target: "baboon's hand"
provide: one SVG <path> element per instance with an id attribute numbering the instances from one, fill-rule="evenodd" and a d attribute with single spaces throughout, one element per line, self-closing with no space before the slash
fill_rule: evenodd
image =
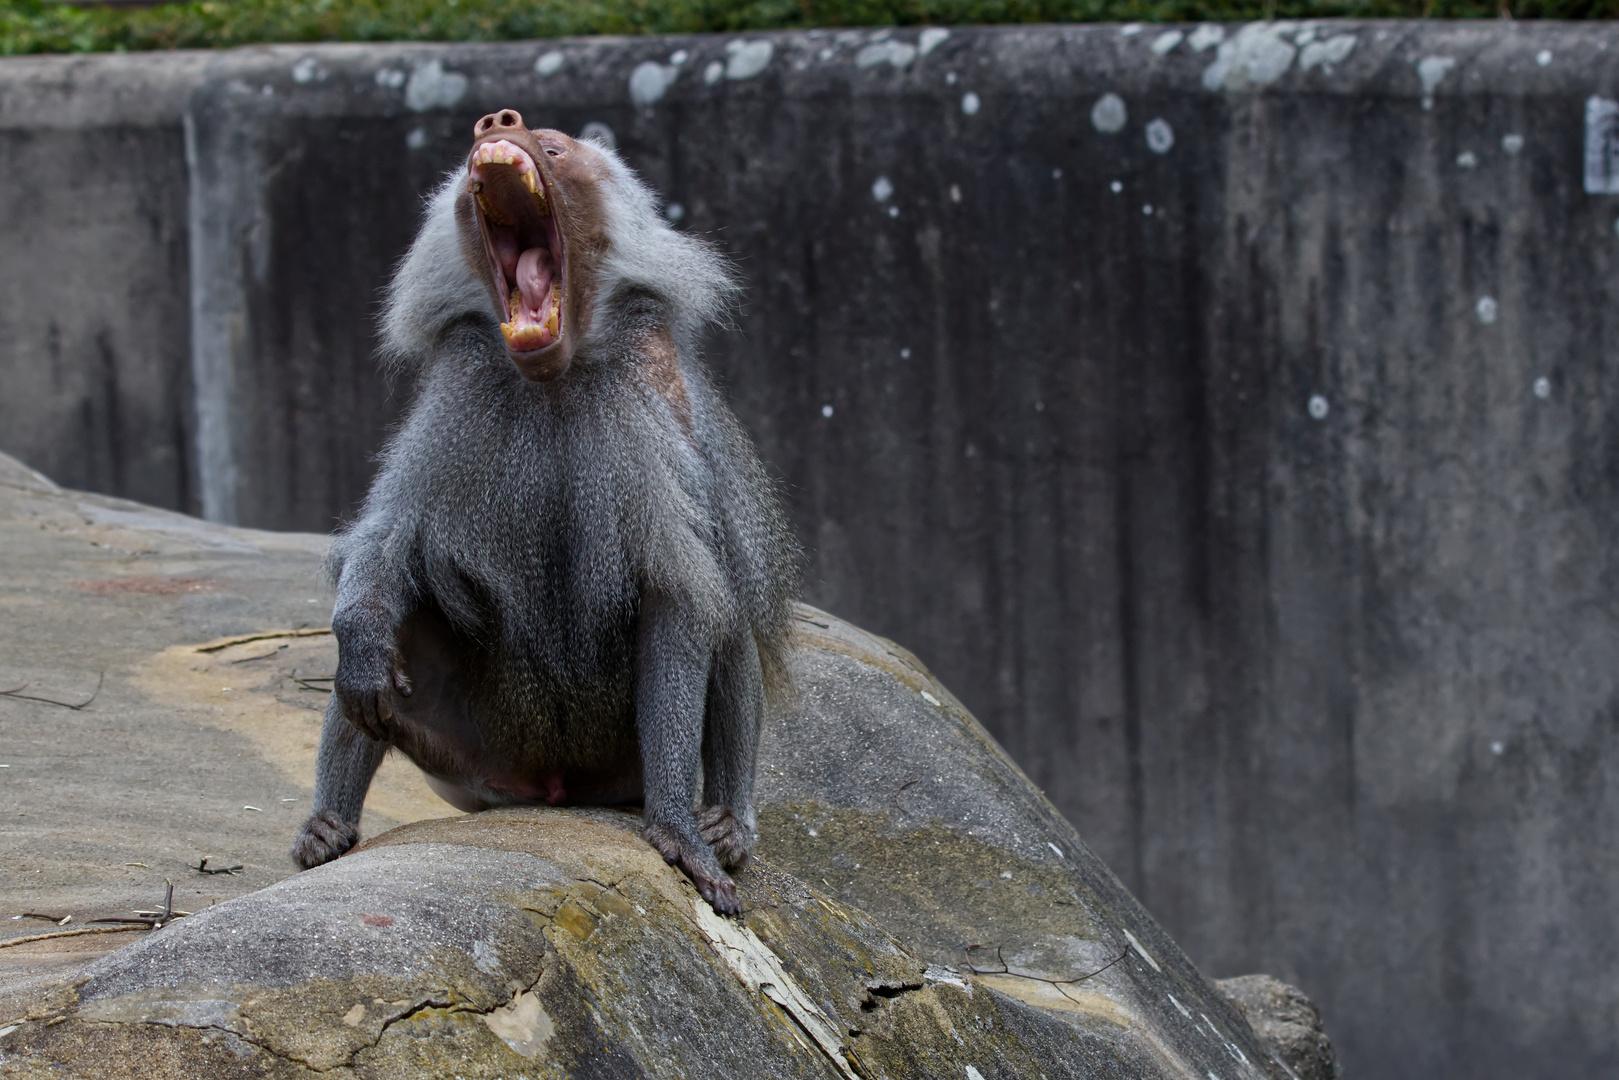
<path id="1" fill-rule="evenodd" d="M 329 811 L 319 811 L 308 819 L 295 840 L 290 852 L 295 862 L 304 870 L 334 860 L 352 848 L 359 838 L 358 830 Z"/>
<path id="2" fill-rule="evenodd" d="M 334 687 L 342 715 L 360 732 L 377 741 L 389 741 L 393 728 L 396 697 L 410 697 L 411 688 L 391 649 L 361 648 L 354 649 L 342 647 Z"/>

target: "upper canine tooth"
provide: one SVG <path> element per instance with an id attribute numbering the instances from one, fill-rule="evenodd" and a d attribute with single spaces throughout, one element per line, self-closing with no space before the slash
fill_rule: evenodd
<path id="1" fill-rule="evenodd" d="M 539 193 L 535 174 L 531 171 L 523 171 L 522 178 L 525 186 L 533 195 Z"/>

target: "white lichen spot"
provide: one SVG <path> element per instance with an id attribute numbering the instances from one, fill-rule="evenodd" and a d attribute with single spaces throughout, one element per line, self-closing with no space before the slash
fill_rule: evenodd
<path id="1" fill-rule="evenodd" d="M 873 198 L 880 203 L 885 202 L 894 194 L 895 188 L 891 181 L 884 175 L 880 175 L 872 184 L 871 191 Z"/>
<path id="2" fill-rule="evenodd" d="M 945 80 L 946 84 L 953 86 L 957 83 L 958 79 L 957 72 L 951 71 L 946 73 Z"/>
<path id="3" fill-rule="evenodd" d="M 1139 23 L 1130 23 L 1121 27 L 1119 31 L 1120 36 L 1129 37 L 1139 34 L 1143 29 L 1143 25 Z"/>
<path id="4" fill-rule="evenodd" d="M 1584 187 L 1587 194 L 1619 194 L 1619 102 L 1593 94 L 1585 103 Z"/>
<path id="5" fill-rule="evenodd" d="M 915 46 L 900 41 L 886 40 L 864 46 L 856 55 L 856 66 L 862 70 L 886 63 L 897 69 L 904 69 L 917 57 L 917 50 Z"/>
<path id="6" fill-rule="evenodd" d="M 672 53 L 668 59 L 668 63 L 677 67 L 684 64 L 689 58 L 689 51 L 684 49 L 679 49 Z"/>
<path id="7" fill-rule="evenodd" d="M 1552 388 L 1550 380 L 1546 377 L 1542 376 L 1535 379 L 1532 388 L 1534 394 L 1538 399 L 1545 400 L 1550 397 Z"/>
<path id="8" fill-rule="evenodd" d="M 416 66 L 409 77 L 405 89 L 405 103 L 412 111 L 421 112 L 437 108 L 448 108 L 458 104 L 465 95 L 468 88 L 468 79 L 464 74 L 445 70 L 441 60 L 433 59 Z"/>
<path id="9" fill-rule="evenodd" d="M 1465 150 L 1457 155 L 1456 162 L 1457 166 L 1464 169 L 1473 169 L 1477 167 L 1478 163 L 1478 157 L 1470 150 Z"/>
<path id="10" fill-rule="evenodd" d="M 1537 53 L 1535 58 L 1538 66 L 1545 67 L 1551 65 L 1553 58 L 1552 51 L 1543 49 Z"/>
<path id="11" fill-rule="evenodd" d="M 375 73 L 374 80 L 377 86 L 387 89 L 398 89 L 406 83 L 406 74 L 402 70 L 391 68 L 382 68 Z"/>
<path id="12" fill-rule="evenodd" d="M 1151 216 L 1154 212 L 1154 208 L 1152 204 L 1143 204 L 1142 211 L 1143 216 Z"/>
<path id="13" fill-rule="evenodd" d="M 1352 34 L 1341 34 L 1326 40 L 1304 44 L 1301 38 L 1297 39 L 1303 47 L 1299 62 L 1301 71 L 1307 71 L 1318 66 L 1328 69 L 1345 59 L 1354 50 L 1358 39 Z"/>
<path id="14" fill-rule="evenodd" d="M 1204 23 L 1194 30 L 1188 39 L 1188 44 L 1193 53 L 1199 53 L 1220 44 L 1225 39 L 1225 30 L 1222 25 L 1211 23 Z"/>
<path id="15" fill-rule="evenodd" d="M 535 73 L 542 77 L 548 77 L 557 73 L 563 67 L 565 60 L 564 54 L 560 51 L 552 50 L 543 54 L 536 59 L 534 66 Z"/>
<path id="16" fill-rule="evenodd" d="M 672 202 L 667 205 L 664 210 L 664 215 L 668 221 L 678 223 L 685 217 L 686 211 L 682 203 L 676 202 Z"/>
<path id="17" fill-rule="evenodd" d="M 1283 37 L 1298 29 L 1294 21 L 1251 23 L 1241 28 L 1235 37 L 1220 44 L 1214 63 L 1204 71 L 1202 81 L 1205 89 L 1239 91 L 1255 85 L 1264 85 L 1277 81 L 1290 68 L 1298 52 L 1297 48 Z"/>
<path id="18" fill-rule="evenodd" d="M 981 109 L 981 99 L 977 93 L 969 91 L 962 96 L 960 106 L 963 113 L 968 116 L 975 116 Z"/>
<path id="19" fill-rule="evenodd" d="M 1481 324 L 1488 325 L 1493 324 L 1497 319 L 1499 314 L 1497 301 L 1492 297 L 1487 295 L 1479 298 L 1475 306 L 1475 313 L 1478 320 Z"/>
<path id="20" fill-rule="evenodd" d="M 1151 44 L 1150 49 L 1156 56 L 1164 56 L 1177 47 L 1184 39 L 1185 35 L 1179 30 L 1171 30 L 1158 35 Z"/>
<path id="21" fill-rule="evenodd" d="M 1493 755 L 1497 756 L 1501 756 L 1504 752 L 1505 747 L 1503 742 L 1499 740 L 1491 741 L 1489 748 Z"/>
<path id="22" fill-rule="evenodd" d="M 749 41 L 738 39 L 727 43 L 726 48 L 728 55 L 725 72 L 727 78 L 734 80 L 746 80 L 757 76 L 767 68 L 773 56 L 773 43 L 767 40 Z"/>
<path id="23" fill-rule="evenodd" d="M 899 208 L 896 206 L 891 206 L 887 209 L 887 213 L 890 218 L 897 218 L 900 214 Z"/>
<path id="24" fill-rule="evenodd" d="M 413 129 L 406 135 L 406 143 L 408 148 L 414 150 L 419 150 L 426 146 L 428 139 L 425 129 L 418 127 Z"/>
<path id="25" fill-rule="evenodd" d="M 813 827 L 809 827 L 807 830 L 808 835 L 813 838 L 818 838 L 819 835 L 818 830 Z M 823 407 L 823 415 L 830 415 L 827 411 L 827 407 Z"/>
<path id="26" fill-rule="evenodd" d="M 1145 136 L 1148 147 L 1152 152 L 1159 154 L 1165 154 L 1174 146 L 1175 138 L 1171 125 L 1165 120 L 1161 118 L 1157 118 L 1148 123 L 1145 129 Z"/>
<path id="27" fill-rule="evenodd" d="M 821 49 L 817 54 L 817 59 L 823 62 L 827 62 L 832 60 L 835 54 L 835 50 L 829 46 Z"/>
<path id="28" fill-rule="evenodd" d="M 823 404 L 820 411 L 823 418 L 830 419 L 834 414 L 834 406 L 831 403 Z M 818 835 L 813 828 L 809 834 L 813 836 Z"/>
<path id="29" fill-rule="evenodd" d="M 629 77 L 629 90 L 632 103 L 639 108 L 649 108 L 661 99 L 678 76 L 678 68 L 671 65 L 661 65 L 654 61 L 644 61 L 636 66 Z"/>
<path id="30" fill-rule="evenodd" d="M 725 71 L 725 66 L 721 61 L 715 60 L 706 65 L 703 75 L 703 80 L 706 85 L 715 85 L 723 79 Z"/>
<path id="31" fill-rule="evenodd" d="M 1435 91 L 1446 75 L 1456 64 L 1455 59 L 1447 56 L 1427 56 L 1418 61 L 1416 68 L 1422 90 L 1422 109 L 1432 110 Z"/>
<path id="32" fill-rule="evenodd" d="M 1308 25 L 1294 35 L 1294 43 L 1298 46 L 1302 48 L 1315 40 L 1317 36 L 1317 28 L 1312 25 Z"/>
<path id="33" fill-rule="evenodd" d="M 959 185 L 954 183 L 950 185 L 949 194 L 951 201 L 958 204 L 962 201 L 962 193 Z M 1619 222 L 1616 222 L 1616 230 L 1619 230 Z"/>
<path id="34" fill-rule="evenodd" d="M 912 354 L 912 350 L 908 347 L 903 347 L 900 351 L 900 357 L 903 359 L 909 359 Z M 930 696 L 926 692 L 922 692 L 924 697 Z"/>
<path id="35" fill-rule="evenodd" d="M 303 57 L 292 67 L 291 74 L 294 82 L 300 84 L 306 84 L 316 79 L 317 69 L 317 61 L 312 57 Z"/>
<path id="36" fill-rule="evenodd" d="M 1004 880 L 1011 880 L 1013 875 L 1010 872 L 1004 871 L 1000 873 L 1000 878 Z"/>
<path id="37" fill-rule="evenodd" d="M 1093 105 L 1090 115 L 1093 126 L 1098 132 L 1109 134 L 1116 133 L 1124 128 L 1128 120 L 1128 112 L 1125 102 L 1117 94 L 1110 92 L 1100 97 Z"/>
<path id="38" fill-rule="evenodd" d="M 583 140 L 595 142 L 612 150 L 617 147 L 616 134 L 608 124 L 600 121 L 589 121 L 581 128 L 579 138 Z"/>
<path id="39" fill-rule="evenodd" d="M 1330 405 L 1326 398 L 1318 393 L 1308 398 L 1307 411 L 1309 416 L 1318 421 L 1326 418 L 1330 411 Z"/>
<path id="40" fill-rule="evenodd" d="M 1059 180 L 1062 178 L 1063 172 L 1059 166 L 1058 168 L 1053 168 L 1051 173 L 1052 179 Z"/>
<path id="41" fill-rule="evenodd" d="M 951 33 L 948 29 L 937 27 L 930 27 L 921 31 L 917 44 L 920 55 L 925 56 L 947 40 Z"/>
<path id="42" fill-rule="evenodd" d="M 938 708 L 941 704 L 940 700 L 929 692 L 924 690 L 920 692 L 920 696 L 930 705 Z"/>
<path id="43" fill-rule="evenodd" d="M 1510 155 L 1515 155 L 1522 151 L 1525 141 L 1522 135 L 1513 133 L 1502 136 L 1501 147 L 1504 152 Z"/>
<path id="44" fill-rule="evenodd" d="M 1123 185 L 1121 181 L 1115 180 L 1109 186 L 1111 192 L 1115 194 L 1123 193 Z"/>

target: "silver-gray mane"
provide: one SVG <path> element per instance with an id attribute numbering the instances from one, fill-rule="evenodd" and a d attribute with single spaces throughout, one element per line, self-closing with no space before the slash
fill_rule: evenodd
<path id="1" fill-rule="evenodd" d="M 491 692 L 513 707 L 581 713 L 627 708 L 630 627 L 637 602 L 648 587 L 682 600 L 715 638 L 745 626 L 757 642 L 774 701 L 786 685 L 783 655 L 798 555 L 770 479 L 698 357 L 698 335 L 727 312 L 737 284 L 723 257 L 707 242 L 672 229 L 659 212 L 656 198 L 612 151 L 596 146 L 608 161 L 610 181 L 602 193 L 609 247 L 601 264 L 596 315 L 568 373 L 551 384 L 526 383 L 507 358 L 489 292 L 464 260 L 455 209 L 465 173 L 452 173 L 429 198 L 423 228 L 395 274 L 381 319 L 382 355 L 393 370 L 415 375 L 417 398 L 381 456 L 381 470 L 359 518 L 339 536 L 327 563 L 339 591 L 349 559 L 387 559 L 409 584 L 409 603 L 430 603 L 461 632 L 503 656 Z M 650 326 L 670 330 L 690 405 L 689 426 L 645 383 L 634 345 Z"/>

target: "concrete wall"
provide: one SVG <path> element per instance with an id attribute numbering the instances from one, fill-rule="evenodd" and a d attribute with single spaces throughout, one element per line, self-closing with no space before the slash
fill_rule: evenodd
<path id="1" fill-rule="evenodd" d="M 962 696 L 1210 975 L 1266 970 L 1298 983 L 1322 1004 L 1351 1075 L 1418 1078 L 1612 1075 L 1619 1062 L 1619 476 L 1618 199 L 1585 190 L 1587 98 L 1619 98 L 1619 26 L 1505 23 L 1269 25 L 1217 28 L 1083 27 L 583 41 L 494 46 L 274 48 L 203 57 L 7 61 L 0 65 L 0 154 L 8 164 L 0 318 L 0 446 L 65 481 L 263 526 L 326 529 L 361 496 L 382 430 L 401 407 L 368 358 L 376 292 L 413 231 L 420 194 L 464 153 L 473 119 L 496 106 L 569 131 L 604 123 L 641 173 L 735 255 L 751 287 L 738 332 L 714 339 L 712 357 L 770 462 L 787 480 L 797 526 L 813 553 L 806 598 L 910 645 Z"/>

